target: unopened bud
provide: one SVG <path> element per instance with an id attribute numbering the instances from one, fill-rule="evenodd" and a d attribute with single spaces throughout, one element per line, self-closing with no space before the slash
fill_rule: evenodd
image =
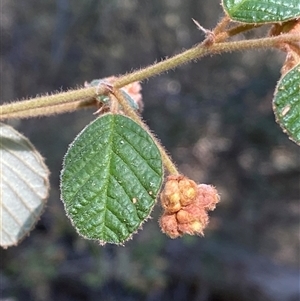
<path id="1" fill-rule="evenodd" d="M 175 181 L 167 181 L 164 188 L 163 192 L 161 194 L 161 203 L 166 212 L 172 213 L 176 212 L 181 209 L 180 197 L 180 193 L 177 182 Z"/>
<path id="2" fill-rule="evenodd" d="M 203 232 L 204 227 L 203 226 L 200 221 L 196 221 L 192 222 L 183 224 L 178 224 L 178 231 L 184 234 L 195 235 L 204 235 Z"/>
<path id="3" fill-rule="evenodd" d="M 220 198 L 220 197 L 217 191 L 213 186 L 204 184 L 199 184 L 198 186 L 198 190 L 197 201 L 207 210 L 211 211 L 215 209 L 217 203 L 219 202 Z"/>
<path id="4" fill-rule="evenodd" d="M 172 238 L 178 237 L 184 234 L 195 235 L 203 235 L 203 231 L 209 222 L 208 211 L 214 210 L 216 205 L 219 201 L 220 198 L 216 190 L 213 186 L 204 184 L 197 185 L 195 182 L 182 175 L 172 175 L 167 178 L 165 186 L 161 194 L 161 201 L 164 213 L 160 219 L 160 224 L 162 231 Z"/>
<path id="5" fill-rule="evenodd" d="M 178 232 L 178 225 L 175 214 L 163 214 L 160 219 L 159 222 L 162 232 L 167 234 L 170 237 L 174 239 L 182 235 Z"/>
<path id="6" fill-rule="evenodd" d="M 185 177 L 183 179 L 179 181 L 179 186 L 181 194 L 181 199 L 180 201 L 182 206 L 186 206 L 192 203 L 194 200 L 197 194 L 197 184 L 193 181 Z"/>

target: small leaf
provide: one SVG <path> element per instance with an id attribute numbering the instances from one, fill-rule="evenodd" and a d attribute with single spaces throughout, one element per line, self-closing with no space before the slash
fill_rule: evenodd
<path id="1" fill-rule="evenodd" d="M 1 226 L 0 233 L 1 247 L 6 248 L 16 244 L 29 233 L 32 228 L 39 218 L 44 208 L 49 188 L 49 184 L 48 180 L 49 172 L 42 157 L 35 149 L 29 140 L 11 127 L 0 123 L 0 162 L 1 166 L 0 176 L 1 202 L 0 206 L 1 216 Z"/>
<path id="2" fill-rule="evenodd" d="M 161 155 L 157 147 L 147 132 L 131 119 L 122 115 L 107 114 L 100 117 L 87 126 L 76 138 L 70 146 L 64 159 L 63 168 L 61 176 L 61 195 L 67 214 L 81 236 L 90 239 L 99 240 L 101 244 L 110 243 L 119 244 L 129 239 L 133 233 L 137 231 L 145 219 L 149 218 L 162 182 L 163 172 Z"/>
<path id="3" fill-rule="evenodd" d="M 141 108 L 139 103 L 136 98 L 137 98 L 139 94 L 140 85 L 138 82 L 134 82 L 129 86 L 135 85 L 135 89 L 133 91 L 129 92 L 128 86 L 126 86 L 120 90 L 123 96 L 128 103 L 131 107 L 133 109 L 136 111 L 142 111 L 142 108 Z M 112 84 L 115 80 L 117 78 L 113 77 L 109 77 L 111 78 L 93 80 L 89 83 L 85 81 L 85 87 L 89 87 L 93 86 L 98 87 L 101 85 L 105 85 L 112 86 Z M 96 98 L 101 104 L 110 106 L 110 96 L 108 95 L 100 95 Z"/>
<path id="4" fill-rule="evenodd" d="M 296 18 L 300 16 L 300 0 L 223 0 L 223 6 L 225 10 L 232 20 L 248 23 L 260 23 L 281 22 Z"/>
<path id="5" fill-rule="evenodd" d="M 275 93 L 273 103 L 273 108 L 277 121 L 290 138 L 291 139 L 298 144 L 300 144 L 300 64 L 298 64 L 283 76 L 278 83 Z"/>
<path id="6" fill-rule="evenodd" d="M 126 90 L 121 89 L 120 90 L 123 96 L 128 103 L 130 105 L 133 110 L 137 111 L 139 110 L 139 106 L 137 102 L 125 91 Z"/>

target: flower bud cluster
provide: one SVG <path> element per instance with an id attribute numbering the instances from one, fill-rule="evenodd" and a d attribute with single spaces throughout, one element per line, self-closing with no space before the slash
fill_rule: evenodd
<path id="1" fill-rule="evenodd" d="M 210 185 L 202 184 L 198 185 L 193 181 L 182 175 L 172 175 L 167 178 L 165 186 L 160 196 L 161 200 L 161 204 L 164 210 L 159 222 L 162 231 L 172 238 L 176 238 L 182 236 L 183 234 L 196 235 L 204 235 L 203 230 L 207 225 L 209 220 L 207 212 L 215 209 L 216 204 L 219 202 L 219 196 L 216 189 Z"/>

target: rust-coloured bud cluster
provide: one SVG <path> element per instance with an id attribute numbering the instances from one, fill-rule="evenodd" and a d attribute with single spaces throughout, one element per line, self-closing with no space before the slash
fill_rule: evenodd
<path id="1" fill-rule="evenodd" d="M 219 202 L 219 196 L 216 189 L 210 185 L 202 184 L 198 185 L 193 181 L 182 175 L 172 175 L 167 178 L 165 186 L 161 194 L 161 202 L 164 212 L 159 221 L 162 231 L 172 238 L 176 238 L 184 234 L 197 235 L 203 235 L 203 230 L 207 225 L 209 220 L 207 212 L 215 209 L 216 204 Z"/>

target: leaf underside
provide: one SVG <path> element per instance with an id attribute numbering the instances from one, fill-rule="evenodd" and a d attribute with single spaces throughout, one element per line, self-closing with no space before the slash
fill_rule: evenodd
<path id="1" fill-rule="evenodd" d="M 1 227 L 0 231 L 1 245 L 4 248 L 15 245 L 27 235 L 39 218 L 44 208 L 48 194 L 49 186 L 48 178 L 49 172 L 41 156 L 32 145 L 29 140 L 11 127 L 0 123 L 0 187 L 1 193 L 0 197 Z"/>
<path id="2" fill-rule="evenodd" d="M 282 22 L 299 17 L 300 15 L 300 0 L 223 0 L 223 6 L 230 18 L 236 21 L 247 23 L 265 23 Z"/>
<path id="3" fill-rule="evenodd" d="M 63 168 L 61 176 L 61 196 L 64 203 L 66 212 L 80 235 L 86 238 L 97 240 L 102 244 L 109 243 L 119 244 L 129 239 L 133 233 L 137 231 L 145 219 L 149 217 L 161 186 L 163 175 L 162 162 L 160 152 L 147 132 L 131 119 L 122 115 L 107 114 L 100 117 L 87 126 L 76 138 L 69 148 L 64 159 Z"/>
<path id="4" fill-rule="evenodd" d="M 277 121 L 283 129 L 293 141 L 300 145 L 300 64 L 298 64 L 281 78 L 277 85 L 276 91 L 274 97 L 273 104 L 273 108 Z"/>

